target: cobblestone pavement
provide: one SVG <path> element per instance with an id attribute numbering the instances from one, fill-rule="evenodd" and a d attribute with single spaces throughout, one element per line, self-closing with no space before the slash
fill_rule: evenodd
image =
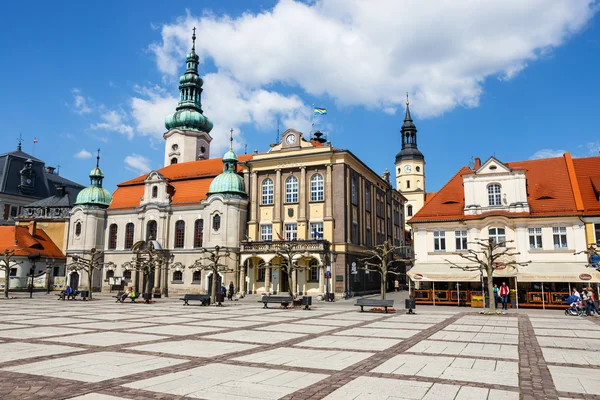
<path id="1" fill-rule="evenodd" d="M 500 316 L 485 316 L 465 308 L 420 307 L 417 314 L 360 312 L 349 301 L 342 304 L 316 304 L 312 310 L 264 308 L 256 302 L 228 302 L 225 307 L 184 306 L 174 299 L 163 299 L 153 304 L 118 304 L 107 297 L 92 301 L 56 301 L 45 296 L 0 301 L 0 399 L 71 399 L 94 400 L 143 399 L 409 399 L 600 399 L 600 321 L 596 318 L 567 317 L 560 311 L 515 312 Z"/>

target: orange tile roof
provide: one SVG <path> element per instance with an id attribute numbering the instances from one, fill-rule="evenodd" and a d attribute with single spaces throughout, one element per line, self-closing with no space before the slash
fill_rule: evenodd
<path id="1" fill-rule="evenodd" d="M 15 250 L 15 256 L 28 256 L 29 254 L 40 253 L 42 258 L 66 258 L 63 253 L 43 230 L 37 229 L 34 237 L 30 233 L 28 227 L 24 226 L 0 226 L 0 252 L 7 250 Z"/>
<path id="2" fill-rule="evenodd" d="M 170 165 L 156 171 L 161 174 L 167 179 L 174 189 L 171 205 L 175 206 L 193 203 L 197 203 L 206 198 L 209 187 L 213 179 L 223 171 L 223 163 L 221 158 L 215 158 L 215 159 L 203 160 Z M 144 181 L 149 174 L 145 174 L 128 181 L 118 184 L 109 209 L 122 209 L 133 208 L 139 206 L 140 200 L 144 193 Z M 252 159 L 252 155 L 240 155 L 238 159 L 240 163 Z M 242 173 L 243 167 L 238 164 L 237 171 Z"/>
<path id="3" fill-rule="evenodd" d="M 600 176 L 600 157 L 573 159 L 566 153 L 563 157 L 511 162 L 505 164 L 512 169 L 522 169 L 526 171 L 528 201 L 530 209 L 530 213 L 513 213 L 501 210 L 488 212 L 478 215 L 464 215 L 464 200 L 463 175 L 474 173 L 466 167 L 461 168 L 436 194 L 431 197 L 427 196 L 425 205 L 411 218 L 410 223 L 419 222 L 450 220 L 465 220 L 480 219 L 493 215 L 501 215 L 514 218 L 519 217 L 539 217 L 569 215 L 580 215 L 583 208 L 587 212 L 600 212 L 600 203 L 595 195 L 592 183 L 592 176 Z"/>

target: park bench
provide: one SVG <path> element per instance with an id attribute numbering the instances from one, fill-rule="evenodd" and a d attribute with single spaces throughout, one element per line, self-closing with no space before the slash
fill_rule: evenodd
<path id="1" fill-rule="evenodd" d="M 68 295 L 62 291 L 61 292 L 56 294 L 58 296 L 57 300 L 75 300 L 77 295 L 79 294 L 79 291 L 75 291 Z"/>
<path id="2" fill-rule="evenodd" d="M 259 302 L 263 302 L 264 306 L 263 308 L 268 308 L 267 304 L 270 303 L 278 303 L 286 309 L 287 309 L 289 304 L 292 303 L 292 297 L 290 296 L 265 296 L 267 295 L 263 296 Z"/>
<path id="3" fill-rule="evenodd" d="M 202 306 L 206 306 L 210 305 L 210 297 L 209 295 L 197 294 L 185 294 L 183 298 L 179 299 L 184 301 L 184 306 L 189 305 L 188 301 L 200 301 Z"/>
<path id="4" fill-rule="evenodd" d="M 367 306 L 368 307 L 382 307 L 385 309 L 385 313 L 389 312 L 387 311 L 388 307 L 392 308 L 394 301 L 394 300 L 369 299 L 357 299 L 355 306 L 360 306 L 361 308 L 361 312 L 365 311 L 364 310 L 363 307 Z"/>
<path id="5" fill-rule="evenodd" d="M 116 302 L 119 303 L 125 303 L 123 302 L 127 299 L 130 299 L 132 303 L 135 303 L 135 301 L 137 298 L 137 296 L 135 297 L 128 296 L 127 298 L 123 298 L 124 294 L 124 292 L 118 292 L 115 296 L 111 296 L 115 298 L 116 298 Z"/>

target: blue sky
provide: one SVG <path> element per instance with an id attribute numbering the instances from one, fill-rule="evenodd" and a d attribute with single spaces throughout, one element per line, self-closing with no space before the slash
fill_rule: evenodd
<path id="1" fill-rule="evenodd" d="M 25 138 L 24 150 L 54 166 L 59 165 L 61 175 L 87 185 L 96 149 L 100 147 L 106 187 L 113 190 L 117 183 L 163 165 L 163 118 L 174 109 L 178 76 L 183 72 L 184 54 L 190 47 L 190 27 L 198 26 L 198 51 L 202 58 L 200 72 L 205 80 L 203 102 L 206 115 L 215 123 L 212 157 L 219 156 L 225 150 L 229 128 L 236 130 L 236 150 L 266 151 L 275 138 L 277 117 L 284 127 L 308 132 L 312 103 L 329 111 L 317 121 L 336 147 L 350 149 L 376 171 L 393 170 L 394 155 L 400 150 L 399 129 L 402 123 L 405 91 L 411 92 L 413 117 L 418 129 L 418 144 L 426 159 L 427 189 L 434 192 L 473 157 L 486 158 L 493 155 L 506 162 L 570 151 L 575 157 L 600 154 L 600 79 L 600 31 L 596 0 L 534 1 L 511 0 L 481 8 L 468 1 L 454 3 L 450 9 L 434 0 L 426 10 L 418 3 L 386 0 L 365 3 L 339 0 L 307 1 L 223 1 L 149 1 L 59 2 L 5 3 L 0 18 L 0 77 L 0 119 L 2 138 L 0 153 L 13 150 L 20 133 Z M 33 150 L 33 137 L 39 142 Z"/>

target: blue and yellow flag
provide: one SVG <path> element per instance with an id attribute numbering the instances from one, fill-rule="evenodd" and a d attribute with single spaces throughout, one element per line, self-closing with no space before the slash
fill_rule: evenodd
<path id="1" fill-rule="evenodd" d="M 327 110 L 324 108 L 314 108 L 314 114 L 326 115 L 327 114 Z"/>

